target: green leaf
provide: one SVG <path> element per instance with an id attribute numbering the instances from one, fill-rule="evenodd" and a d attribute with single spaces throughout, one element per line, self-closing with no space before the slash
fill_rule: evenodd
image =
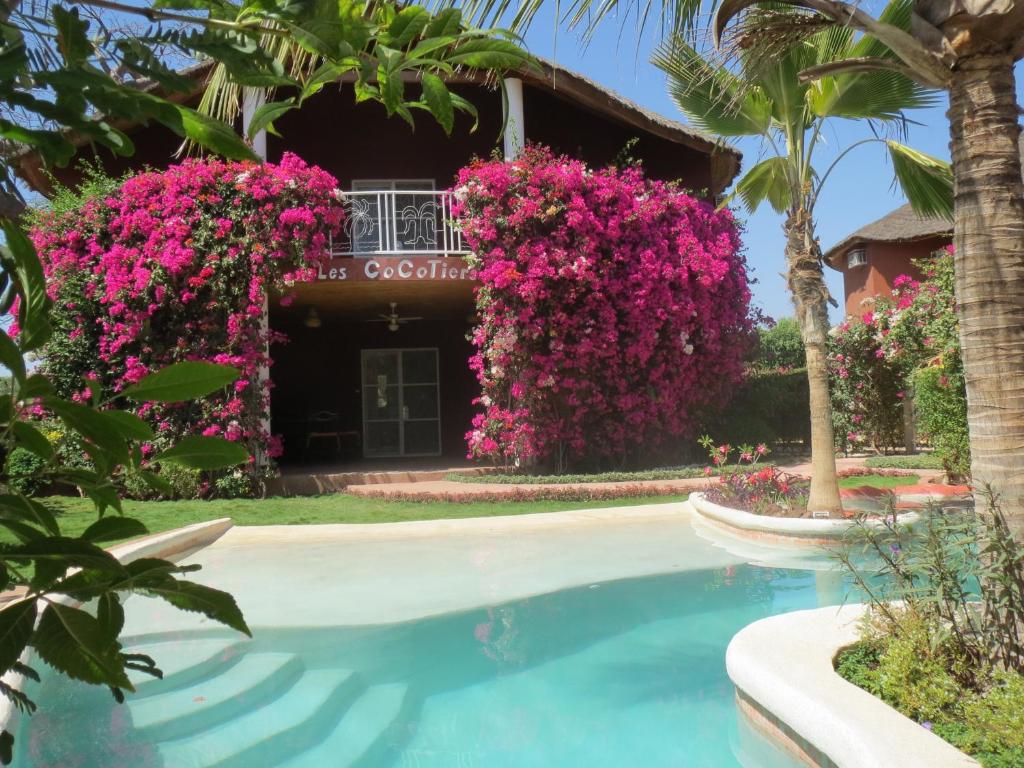
<path id="1" fill-rule="evenodd" d="M 430 20 L 430 15 L 423 7 L 412 5 L 404 8 L 397 15 L 388 27 L 386 33 L 386 38 L 383 42 L 390 47 L 403 48 L 413 41 L 425 28 Z"/>
<path id="2" fill-rule="evenodd" d="M 125 615 L 123 607 L 117 594 L 112 592 L 107 592 L 99 596 L 97 603 L 97 621 L 102 631 L 106 636 L 115 638 L 119 636 L 124 626 Z"/>
<path id="3" fill-rule="evenodd" d="M 36 598 L 11 602 L 0 611 L 0 675 L 5 674 L 19 659 L 33 633 L 38 610 Z"/>
<path id="4" fill-rule="evenodd" d="M 462 30 L 462 13 L 460 9 L 456 8 L 447 8 L 437 13 L 424 30 L 423 37 L 426 39 L 445 36 L 451 36 L 456 35 Z"/>
<path id="5" fill-rule="evenodd" d="M 107 516 L 100 519 L 90 525 L 81 535 L 82 539 L 92 542 L 106 542 L 146 535 L 149 531 L 142 522 L 136 519 L 119 516 Z"/>
<path id="6" fill-rule="evenodd" d="M 13 760 L 14 735 L 5 729 L 0 734 L 0 762 L 4 765 L 9 765 Z"/>
<path id="7" fill-rule="evenodd" d="M 273 134 L 277 135 L 273 127 L 273 122 L 286 113 L 296 108 L 295 98 L 290 98 L 283 101 L 269 102 L 262 105 L 255 111 L 247 131 L 247 135 L 250 139 L 260 131 L 264 129 Z"/>
<path id="8" fill-rule="evenodd" d="M 949 163 L 888 139 L 886 143 L 888 148 L 896 177 L 914 211 L 923 216 L 934 216 L 953 221 L 953 174 Z"/>
<path id="9" fill-rule="evenodd" d="M 129 457 L 128 446 L 122 434 L 123 426 L 103 413 L 86 406 L 53 397 L 45 397 L 42 402 L 45 408 L 51 411 L 82 436 L 108 454 L 118 463 L 127 463 Z"/>
<path id="10" fill-rule="evenodd" d="M 770 129 L 772 117 L 772 105 L 756 83 L 745 84 L 737 75 L 724 67 L 714 65 L 703 58 L 700 53 L 679 36 L 660 45 L 652 57 L 652 63 L 668 75 L 668 93 L 682 112 L 698 127 L 720 136 L 765 135 Z"/>
<path id="11" fill-rule="evenodd" d="M 129 412 L 118 410 L 102 411 L 108 420 L 115 424 L 124 438 L 145 441 L 153 440 L 155 435 L 151 426 L 139 417 Z"/>
<path id="12" fill-rule="evenodd" d="M 441 78 L 429 73 L 423 73 L 422 80 L 423 96 L 431 112 L 448 135 L 451 134 L 454 124 L 454 110 L 450 92 Z"/>
<path id="13" fill-rule="evenodd" d="M 53 22 L 57 33 L 57 45 L 66 63 L 70 66 L 76 66 L 84 64 L 93 53 L 93 48 L 87 37 L 89 23 L 81 20 L 77 8 L 67 9 L 59 5 L 52 5 Z"/>
<path id="14" fill-rule="evenodd" d="M 181 133 L 187 138 L 208 149 L 229 159 L 259 161 L 260 159 L 252 150 L 229 126 L 222 122 L 183 105 L 173 104 L 179 113 Z"/>
<path id="15" fill-rule="evenodd" d="M 143 470 L 137 473 L 145 484 L 161 495 L 169 498 L 174 496 L 174 488 L 169 482 L 159 475 L 153 472 L 147 470 Z"/>
<path id="16" fill-rule="evenodd" d="M 6 529 L 20 541 L 24 543 L 32 542 L 44 538 L 44 534 L 35 528 L 20 522 L 0 517 L 0 528 Z"/>
<path id="17" fill-rule="evenodd" d="M 0 363 L 7 367 L 19 383 L 23 383 L 26 376 L 26 370 L 23 357 L 17 346 L 3 330 L 0 330 Z"/>
<path id="18" fill-rule="evenodd" d="M 101 684 L 134 690 L 125 673 L 120 655 L 120 645 L 108 634 L 109 626 L 104 626 L 85 611 L 51 602 L 44 611 L 32 643 L 39 655 L 47 664 L 71 678 L 94 684 Z"/>
<path id="19" fill-rule="evenodd" d="M 50 301 L 46 292 L 46 282 L 41 263 L 32 244 L 19 226 L 10 221 L 4 221 L 2 227 L 7 242 L 0 249 L 0 265 L 16 279 L 22 299 L 19 309 L 20 345 L 22 352 L 32 351 L 42 346 L 52 333 L 49 318 Z"/>
<path id="20" fill-rule="evenodd" d="M 167 403 L 180 402 L 205 396 L 222 388 L 233 382 L 240 374 L 239 369 L 217 364 L 191 361 L 177 363 L 147 376 L 133 386 L 124 390 L 121 394 L 139 402 L 153 401 Z"/>
<path id="21" fill-rule="evenodd" d="M 60 534 L 59 526 L 54 516 L 47 507 L 40 502 L 18 494 L 5 494 L 0 496 L 0 517 L 16 519 L 37 527 L 55 536 Z"/>
<path id="22" fill-rule="evenodd" d="M 497 70 L 510 70 L 525 66 L 536 67 L 536 61 L 525 51 L 517 45 L 509 41 L 497 39 L 472 39 L 456 47 L 453 53 L 447 57 L 447 62 L 476 69 Z"/>
<path id="23" fill-rule="evenodd" d="M 191 582 L 169 578 L 156 585 L 143 588 L 146 593 L 163 599 L 172 605 L 186 611 L 197 612 L 247 635 L 251 636 L 251 632 L 233 597 L 225 592 Z"/>
<path id="24" fill-rule="evenodd" d="M 126 573 L 123 565 L 112 555 L 103 549 L 87 541 L 59 536 L 53 536 L 12 547 L 0 553 L 0 560 L 36 560 L 37 566 L 41 562 L 50 562 L 58 564 L 64 569 L 76 567 L 101 571 L 116 575 Z"/>
<path id="25" fill-rule="evenodd" d="M 29 399 L 46 396 L 54 394 L 54 389 L 52 383 L 44 376 L 40 374 L 33 374 L 28 376 L 23 386 L 20 388 L 19 395 L 21 399 Z"/>
<path id="26" fill-rule="evenodd" d="M 749 211 L 753 212 L 766 199 L 775 212 L 781 213 L 787 210 L 791 202 L 791 194 L 788 175 L 787 158 L 775 157 L 768 158 L 755 165 L 737 182 L 736 193 L 740 195 Z"/>
<path id="27" fill-rule="evenodd" d="M 42 433 L 28 422 L 16 421 L 10 426 L 18 445 L 45 460 L 51 459 L 54 454 L 52 445 Z"/>
<path id="28" fill-rule="evenodd" d="M 250 456 L 247 449 L 241 444 L 217 437 L 186 436 L 175 445 L 155 456 L 152 461 L 160 463 L 164 462 L 177 464 L 195 469 L 208 470 L 227 468 L 246 462 Z"/>

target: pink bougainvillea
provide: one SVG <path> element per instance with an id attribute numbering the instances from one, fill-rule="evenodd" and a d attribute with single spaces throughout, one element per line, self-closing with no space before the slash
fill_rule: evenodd
<path id="1" fill-rule="evenodd" d="M 590 170 L 582 163 L 533 147 L 515 162 L 477 161 L 459 173 L 454 212 L 475 255 L 473 265 L 480 283 L 477 298 L 480 320 L 472 335 L 476 351 L 470 363 L 482 387 L 481 408 L 467 437 L 471 455 L 514 465 L 536 460 L 558 468 L 616 463 L 656 448 L 694 428 L 694 410 L 725 400 L 742 373 L 742 356 L 750 330 L 748 277 L 733 216 L 664 183 L 649 181 L 638 168 Z"/>
<path id="2" fill-rule="evenodd" d="M 203 360 L 236 366 L 243 374 L 230 389 L 195 403 L 173 406 L 145 403 L 138 413 L 153 424 L 158 442 L 188 434 L 220 435 L 273 455 L 278 446 L 260 422 L 269 396 L 269 382 L 261 382 L 260 369 L 269 363 L 267 348 L 273 336 L 262 320 L 268 290 L 315 278 L 318 264 L 327 257 L 328 235 L 340 226 L 344 212 L 334 197 L 335 178 L 287 153 L 278 165 L 192 159 L 161 172 L 144 172 L 78 201 L 72 208 L 39 214 L 31 234 L 42 259 L 54 308 L 55 334 L 43 352 L 45 364 L 66 397 L 89 398 L 88 380 L 99 382 L 105 395 L 115 394 L 152 371 L 181 360 Z"/>

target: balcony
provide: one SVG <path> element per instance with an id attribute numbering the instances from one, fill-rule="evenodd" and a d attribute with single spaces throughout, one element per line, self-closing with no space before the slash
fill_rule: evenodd
<path id="1" fill-rule="evenodd" d="M 343 192 L 340 196 L 346 211 L 346 219 L 342 233 L 331 242 L 331 257 L 422 256 L 463 256 L 471 252 L 465 247 L 461 234 L 453 224 L 451 211 L 452 197 L 451 192 L 431 190 L 380 189 Z"/>

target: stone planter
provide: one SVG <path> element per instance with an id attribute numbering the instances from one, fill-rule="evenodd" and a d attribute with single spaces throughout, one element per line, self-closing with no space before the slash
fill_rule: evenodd
<path id="1" fill-rule="evenodd" d="M 738 706 L 751 725 L 772 737 L 805 763 L 823 768 L 979 768 L 979 763 L 871 694 L 843 679 L 833 668 L 836 655 L 859 639 L 859 620 L 866 608 L 862 604 L 787 613 L 758 621 L 741 630 L 729 644 L 726 657 L 727 671 L 736 688 Z"/>
<path id="2" fill-rule="evenodd" d="M 756 514 L 723 506 L 707 500 L 702 492 L 689 495 L 689 502 L 698 515 L 704 519 L 735 534 L 760 540 L 813 545 L 834 544 L 842 540 L 856 524 L 853 520 L 837 519 L 784 518 Z M 919 516 L 915 511 L 898 514 L 898 522 L 903 524 L 915 522 Z M 881 521 L 868 521 L 868 525 L 882 526 Z"/>

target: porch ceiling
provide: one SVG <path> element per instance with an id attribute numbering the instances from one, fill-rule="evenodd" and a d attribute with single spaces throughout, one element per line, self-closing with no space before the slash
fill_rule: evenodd
<path id="1" fill-rule="evenodd" d="M 388 312 L 390 302 L 396 302 L 401 316 L 415 315 L 430 319 L 463 318 L 474 309 L 473 282 L 465 280 L 425 281 L 401 281 L 395 280 L 347 282 L 326 280 L 297 286 L 293 291 L 294 299 L 288 308 L 281 306 L 279 299 L 274 302 L 274 314 L 304 316 L 311 306 L 324 318 L 362 320 Z"/>

